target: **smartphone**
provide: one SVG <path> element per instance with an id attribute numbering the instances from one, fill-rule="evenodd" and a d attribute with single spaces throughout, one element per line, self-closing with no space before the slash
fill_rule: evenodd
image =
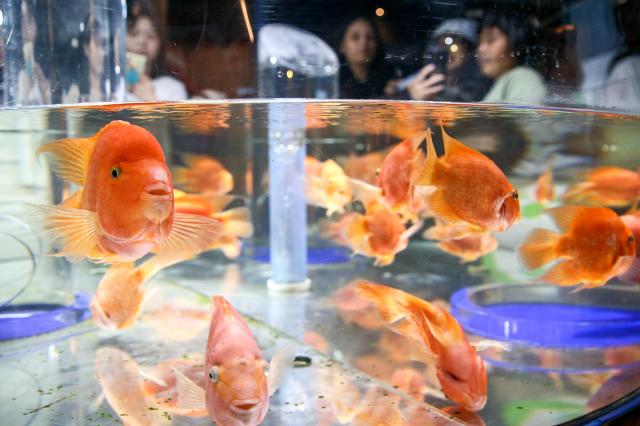
<path id="1" fill-rule="evenodd" d="M 145 55 L 139 54 L 132 52 L 127 51 L 126 54 L 127 67 L 126 72 L 126 80 L 129 85 L 133 85 L 139 82 L 140 76 L 144 74 L 147 59 Z"/>
<path id="2" fill-rule="evenodd" d="M 428 49 L 427 56 L 427 61 L 434 64 L 436 68 L 435 72 L 440 74 L 447 75 L 447 64 L 449 60 L 449 48 L 444 48 L 437 46 Z"/>

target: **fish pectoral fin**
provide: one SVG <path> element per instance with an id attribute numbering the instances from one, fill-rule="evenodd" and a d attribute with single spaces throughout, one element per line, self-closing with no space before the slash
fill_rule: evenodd
<path id="1" fill-rule="evenodd" d="M 139 371 L 140 376 L 147 380 L 155 383 L 163 387 L 167 387 L 168 386 L 166 382 L 155 375 L 152 368 L 146 367 L 141 367 L 140 366 Z"/>
<path id="2" fill-rule="evenodd" d="M 206 395 L 205 390 L 196 384 L 173 366 L 172 370 L 176 378 L 176 387 L 177 395 L 176 408 L 183 410 L 199 410 L 206 409 Z"/>
<path id="3" fill-rule="evenodd" d="M 580 279 L 577 273 L 578 273 L 571 260 L 565 260 L 557 264 L 544 274 L 541 278 L 543 281 L 561 286 L 572 286 L 580 283 Z"/>
<path id="4" fill-rule="evenodd" d="M 447 222 L 459 222 L 460 220 L 457 214 L 451 209 L 444 196 L 444 192 L 442 190 L 438 189 L 429 196 L 428 200 L 428 204 L 430 208 L 433 212 L 436 217 L 441 219 Z"/>
<path id="5" fill-rule="evenodd" d="M 277 390 L 281 384 L 286 374 L 293 366 L 295 355 L 295 346 L 291 343 L 287 343 L 278 349 L 276 353 L 273 357 L 269 365 L 269 374 L 267 379 L 268 381 L 269 396 L 273 395 Z"/>
<path id="6" fill-rule="evenodd" d="M 45 232 L 50 234 L 60 250 L 58 254 L 73 262 L 79 261 L 95 252 L 98 247 L 98 241 L 101 234 L 98 223 L 96 213 L 92 211 L 63 206 L 42 205 L 26 204 L 30 215 L 43 226 Z"/>
<path id="7" fill-rule="evenodd" d="M 89 138 L 68 138 L 48 143 L 40 147 L 35 154 L 51 154 L 52 164 L 55 173 L 67 181 L 82 185 L 85 181 L 89 166 L 89 163 L 95 147 L 96 139 L 94 136 Z"/>
<path id="8" fill-rule="evenodd" d="M 155 250 L 159 255 L 172 257 L 173 256 L 183 259 L 192 257 L 206 250 L 211 245 L 217 241 L 223 231 L 223 224 L 218 220 L 208 217 L 182 213 L 175 213 L 172 228 L 168 238 Z"/>
<path id="9" fill-rule="evenodd" d="M 511 352 L 511 347 L 507 344 L 502 342 L 487 340 L 481 340 L 476 342 L 470 342 L 470 345 L 475 348 L 476 352 L 482 352 L 491 349 L 498 349 L 502 351 L 506 351 Z"/>

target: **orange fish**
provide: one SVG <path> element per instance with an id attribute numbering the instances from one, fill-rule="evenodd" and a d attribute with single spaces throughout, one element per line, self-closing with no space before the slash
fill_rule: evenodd
<path id="1" fill-rule="evenodd" d="M 238 207 L 222 211 L 235 197 L 210 194 L 188 194 L 178 190 L 174 190 L 175 210 L 177 212 L 210 217 L 222 225 L 222 230 L 219 238 L 206 248 L 207 251 L 218 249 L 222 251 L 227 258 L 234 259 L 240 255 L 242 244 L 240 239 L 250 237 L 253 233 L 253 226 L 251 222 L 249 209 L 245 207 Z"/>
<path id="2" fill-rule="evenodd" d="M 186 163 L 186 167 L 176 167 L 174 171 L 176 185 L 181 187 L 190 192 L 210 194 L 226 194 L 233 190 L 234 184 L 233 175 L 217 160 L 209 156 L 203 155 L 182 154 L 181 158 Z"/>
<path id="3" fill-rule="evenodd" d="M 471 411 L 478 411 L 486 405 L 487 391 L 487 376 L 483 361 L 466 338 L 461 326 L 450 313 L 406 292 L 379 284 L 361 282 L 357 286 L 356 290 L 360 296 L 369 300 L 374 304 L 380 315 L 387 323 L 389 328 L 398 333 L 422 344 L 425 350 L 436 357 L 436 373 L 445 395 L 450 399 Z"/>
<path id="4" fill-rule="evenodd" d="M 170 425 L 171 421 L 162 415 L 154 401 L 148 399 L 142 390 L 143 380 L 140 367 L 130 355 L 119 349 L 111 347 L 103 347 L 97 350 L 95 359 L 96 375 L 100 384 L 102 391 L 113 411 L 120 417 L 120 421 L 125 425 L 130 426 Z"/>
<path id="5" fill-rule="evenodd" d="M 406 229 L 400 217 L 392 212 L 386 205 L 372 200 L 365 207 L 365 214 L 355 213 L 349 213 L 339 222 L 335 233 L 339 235 L 338 240 L 344 240 L 354 253 L 373 258 L 375 266 L 385 266 L 390 264 L 395 260 L 395 255 L 407 247 L 410 237 L 421 228 L 422 222 L 417 223 Z"/>
<path id="6" fill-rule="evenodd" d="M 550 166 L 545 172 L 538 177 L 536 181 L 535 194 L 535 198 L 539 204 L 546 204 L 553 200 L 555 191 L 554 191 L 552 171 Z"/>
<path id="7" fill-rule="evenodd" d="M 629 230 L 633 233 L 635 241 L 636 256 L 632 265 L 629 269 L 617 277 L 624 282 L 630 284 L 636 284 L 640 283 L 640 212 L 635 212 L 635 213 L 623 215 L 621 219 L 625 224 Z"/>
<path id="8" fill-rule="evenodd" d="M 344 206 L 351 202 L 352 194 L 350 181 L 340 166 L 334 160 L 327 160 L 322 162 L 312 157 L 305 157 L 305 176 L 307 204 L 325 208 L 327 216 L 331 216 L 334 213 L 340 213 L 344 212 Z"/>
<path id="9" fill-rule="evenodd" d="M 205 375 L 204 389 L 176 369 L 173 370 L 177 379 L 176 389 L 179 396 L 176 407 L 182 410 L 191 409 L 200 410 L 206 407 L 210 417 L 219 425 L 238 425 L 253 426 L 259 424 L 263 421 L 269 407 L 269 398 L 278 388 L 284 375 L 292 366 L 294 357 L 292 347 L 283 348 L 275 355 L 270 364 L 263 359 L 261 351 L 251 331 L 237 312 L 223 296 L 212 296 L 213 311 L 206 350 L 204 371 Z"/>
<path id="10" fill-rule="evenodd" d="M 520 216 L 518 193 L 511 185 L 502 171 L 488 158 L 451 137 L 442 129 L 445 155 L 438 158 L 429 132 L 420 147 L 427 152 L 423 167 L 415 183 L 436 189 L 428 196 L 428 204 L 436 217 L 450 225 L 460 226 L 456 237 L 461 238 L 472 233 L 491 231 L 503 231 L 509 228 Z"/>
<path id="11" fill-rule="evenodd" d="M 217 221 L 204 217 L 174 213 L 172 183 L 161 146 L 149 132 L 142 128 L 123 121 L 114 121 L 104 126 L 93 138 L 65 139 L 41 146 L 37 153 L 51 153 L 54 170 L 64 179 L 83 187 L 59 206 L 33 206 L 43 220 L 44 228 L 51 233 L 60 246 L 59 255 L 74 261 L 87 257 L 93 261 L 110 263 L 133 261 L 152 251 L 184 257 L 186 249 L 192 254 L 196 254 L 217 238 L 221 227 Z"/>
<path id="12" fill-rule="evenodd" d="M 386 149 L 383 151 L 377 151 L 358 156 L 352 153 L 343 160 L 343 169 L 346 175 L 351 178 L 360 180 L 371 184 L 374 183 L 379 173 L 379 170 L 384 160 L 388 153 Z"/>
<path id="13" fill-rule="evenodd" d="M 425 132 L 419 132 L 411 138 L 405 140 L 396 145 L 385 158 L 380 168 L 379 174 L 376 180 L 376 185 L 381 188 L 385 202 L 391 209 L 395 213 L 399 213 L 404 219 L 411 219 L 415 218 L 416 210 L 419 210 L 420 206 L 415 204 L 413 196 L 414 184 L 421 165 L 424 158 L 418 150 L 418 146 L 425 138 Z"/>
<path id="14" fill-rule="evenodd" d="M 424 232 L 423 237 L 428 239 L 439 240 L 438 247 L 442 250 L 450 254 L 460 258 L 462 263 L 472 262 L 496 250 L 498 246 L 498 240 L 489 232 L 474 234 L 461 238 L 450 238 L 451 234 L 455 235 L 457 232 L 457 228 L 436 221 L 436 225 Z"/>
<path id="15" fill-rule="evenodd" d="M 600 206 L 619 207 L 623 207 L 633 203 L 640 199 L 640 175 L 635 171 L 617 167 L 606 166 L 597 168 L 587 174 L 585 181 L 572 186 L 563 194 L 563 200 L 567 202 L 574 203 L 588 204 Z"/>
<path id="16" fill-rule="evenodd" d="M 189 258 L 178 258 L 174 256 L 154 255 L 136 268 L 133 262 L 118 263 L 110 266 L 98 285 L 95 295 L 90 304 L 90 308 L 94 321 L 99 327 L 107 329 L 122 329 L 130 327 L 134 324 L 140 313 L 146 294 L 144 287 L 153 275 L 165 268 Z"/>
<path id="17" fill-rule="evenodd" d="M 186 416 L 203 417 L 208 415 L 206 409 L 196 410 L 189 409 L 183 410 L 176 408 L 177 402 L 181 396 L 177 393 L 177 380 L 174 369 L 178 370 L 187 377 L 199 386 L 204 387 L 204 382 L 205 378 L 202 366 L 205 361 L 201 355 L 199 356 L 190 356 L 187 358 L 179 358 L 166 360 L 149 369 L 142 368 L 141 375 L 147 379 L 143 381 L 142 389 L 146 397 L 156 403 L 159 408 L 173 414 Z"/>
<path id="18" fill-rule="evenodd" d="M 537 228 L 533 230 L 519 249 L 519 254 L 525 267 L 529 269 L 539 268 L 555 260 L 561 260 L 541 277 L 544 281 L 562 286 L 582 284 L 580 289 L 602 286 L 610 279 L 628 270 L 632 263 L 636 252 L 634 236 L 624 223 L 612 210 L 602 207 L 565 206 L 547 210 L 562 233 Z"/>

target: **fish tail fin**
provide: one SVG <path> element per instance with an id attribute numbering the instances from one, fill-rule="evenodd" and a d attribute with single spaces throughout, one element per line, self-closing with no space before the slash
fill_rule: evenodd
<path id="1" fill-rule="evenodd" d="M 457 321 L 452 315 L 441 308 L 417 297 L 413 297 L 407 302 L 406 309 L 410 314 L 413 322 L 423 341 L 435 355 L 439 354 L 443 348 L 449 347 L 453 342 L 463 338 L 464 334 L 461 327 Z"/>
<path id="2" fill-rule="evenodd" d="M 41 146 L 36 152 L 37 155 L 44 154 L 50 154 L 54 171 L 61 177 L 66 180 L 80 185 L 84 184 L 87 174 L 91 157 L 94 150 L 97 138 L 95 136 L 87 138 L 69 138 L 51 142 Z"/>
<path id="3" fill-rule="evenodd" d="M 407 294 L 399 290 L 389 287 L 364 281 L 359 281 L 355 286 L 355 293 L 359 296 L 373 304 L 381 317 L 387 323 L 391 324 L 405 317 L 407 313 L 403 306 L 405 302 Z"/>
<path id="4" fill-rule="evenodd" d="M 518 249 L 519 257 L 526 268 L 530 270 L 538 268 L 553 261 L 558 257 L 557 250 L 557 246 L 561 235 L 555 232 L 543 229 L 535 228 L 529 235 L 526 240 Z"/>
<path id="5" fill-rule="evenodd" d="M 250 212 L 248 208 L 244 207 L 238 207 L 224 211 L 216 215 L 215 218 L 220 220 L 223 223 L 224 233 L 243 238 L 250 237 L 253 233 L 253 227 L 251 221 Z"/>
<path id="6" fill-rule="evenodd" d="M 408 307 L 422 300 L 414 296 L 397 289 L 364 281 L 361 281 L 356 284 L 355 289 L 357 295 L 372 303 L 380 316 L 387 324 L 390 329 L 399 334 L 419 342 L 423 342 L 422 333 L 418 330 L 418 326 Z"/>
<path id="7" fill-rule="evenodd" d="M 424 140 L 419 144 L 418 149 L 422 156 L 426 156 L 420 169 L 416 181 L 417 185 L 427 186 L 431 185 L 432 179 L 437 158 L 437 154 L 433 142 L 430 131 L 426 131 Z"/>

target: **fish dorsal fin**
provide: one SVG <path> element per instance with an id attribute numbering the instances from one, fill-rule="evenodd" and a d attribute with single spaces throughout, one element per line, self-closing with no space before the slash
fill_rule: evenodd
<path id="1" fill-rule="evenodd" d="M 178 396 L 176 403 L 176 408 L 183 410 L 201 410 L 206 409 L 206 394 L 204 389 L 200 387 L 181 372 L 177 368 L 173 367 L 172 370 L 176 378 L 176 388 Z"/>
<path id="2" fill-rule="evenodd" d="M 79 261 L 96 253 L 99 238 L 102 234 L 99 228 L 96 213 L 88 210 L 62 206 L 39 205 L 27 204 L 28 209 L 35 220 L 41 223 L 45 232 L 50 233 L 54 241 L 60 248 L 58 255 L 63 256 L 73 262 Z"/>
<path id="3" fill-rule="evenodd" d="M 69 138 L 56 141 L 41 146 L 36 152 L 38 155 L 43 153 L 47 154 L 51 154 L 52 164 L 53 168 L 58 175 L 67 181 L 82 185 L 85 181 L 89 166 L 90 160 L 94 150 L 96 142 L 96 137 L 88 138 Z"/>
<path id="4" fill-rule="evenodd" d="M 156 376 L 152 369 L 147 367 L 140 367 L 139 370 L 139 374 L 145 379 L 152 382 L 157 384 L 163 387 L 167 387 L 167 383 L 163 380 Z"/>
<path id="5" fill-rule="evenodd" d="M 168 238 L 155 250 L 159 255 L 166 256 L 175 256 L 184 259 L 198 254 L 205 250 L 212 244 L 217 241 L 223 230 L 223 226 L 221 222 L 215 219 L 207 217 L 182 213 L 174 213 L 174 219 L 171 231 Z"/>
<path id="6" fill-rule="evenodd" d="M 444 148 L 444 153 L 445 159 L 449 158 L 451 155 L 464 153 L 468 154 L 477 155 L 483 155 L 478 152 L 468 147 L 461 142 L 450 136 L 446 132 L 443 127 L 441 129 L 443 138 Z"/>
<path id="7" fill-rule="evenodd" d="M 274 394 L 281 384 L 287 372 L 292 368 L 295 357 L 295 347 L 292 343 L 287 343 L 280 348 L 273 357 L 269 365 L 268 386 L 270 396 Z"/>
<path id="8" fill-rule="evenodd" d="M 431 185 L 432 177 L 437 158 L 437 155 L 430 131 L 425 132 L 425 138 L 418 146 L 417 152 L 422 156 L 422 158 L 426 157 L 420 167 L 421 167 L 420 171 L 416 180 L 417 185 L 427 186 Z"/>
<path id="9" fill-rule="evenodd" d="M 567 232 L 571 227 L 576 215 L 588 208 L 581 206 L 566 205 L 564 206 L 548 209 L 547 212 L 551 217 L 559 229 L 563 232 Z"/>

